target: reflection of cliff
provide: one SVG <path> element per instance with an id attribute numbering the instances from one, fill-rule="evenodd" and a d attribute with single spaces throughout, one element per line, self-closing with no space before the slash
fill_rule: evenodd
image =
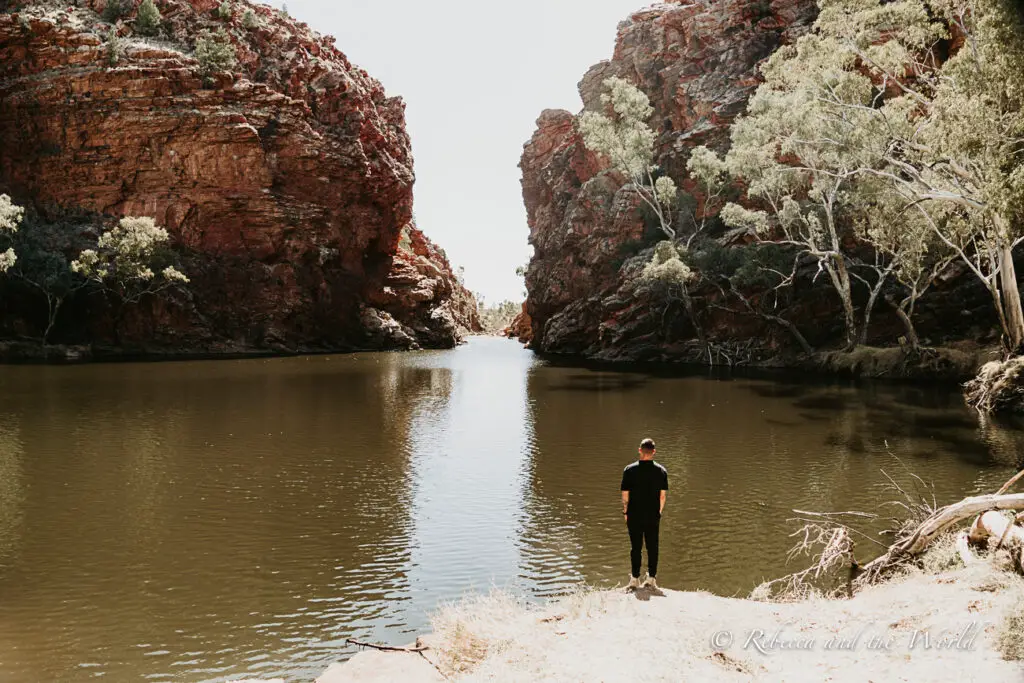
<path id="1" fill-rule="evenodd" d="M 658 440 L 658 458 L 672 474 L 669 502 L 662 529 L 663 582 L 673 587 L 709 589 L 728 594 L 751 589 L 762 577 L 785 574 L 794 509 L 878 511 L 879 502 L 894 497 L 886 489 L 882 469 L 910 486 L 909 470 L 934 483 L 938 502 L 962 498 L 965 488 L 998 486 L 1008 468 L 999 449 L 982 442 L 976 424 L 956 394 L 887 385 L 864 390 L 844 386 L 737 379 L 728 382 L 697 377 L 660 377 L 637 373 L 609 373 L 549 366 L 531 373 L 528 386 L 535 436 L 523 546 L 525 571 L 539 575 L 546 570 L 581 577 L 590 583 L 623 581 L 628 571 L 628 547 L 619 505 L 618 483 L 623 467 L 636 458 L 637 443 L 646 435 Z M 744 539 L 758 538 L 755 557 Z"/>
<path id="2" fill-rule="evenodd" d="M 0 577 L 4 613 L 17 620 L 0 624 L 2 642 L 18 642 L 30 654 L 34 643 L 52 643 L 56 622 L 73 634 L 47 661 L 7 659 L 0 666 L 0 679 L 21 680 L 6 667 L 26 666 L 38 677 L 60 680 L 81 661 L 99 661 L 110 677 L 121 680 L 168 670 L 186 649 L 198 651 L 193 667 L 225 667 L 224 672 L 244 672 L 246 652 L 274 653 L 282 663 L 298 651 L 311 679 L 336 657 L 345 636 L 388 638 L 386 626 L 394 621 L 408 587 L 410 512 L 409 430 L 414 414 L 432 400 L 443 400 L 451 385 L 435 370 L 408 365 L 404 356 L 383 355 L 236 363 L 66 368 L 11 370 L 33 390 L 0 399 L 0 412 L 8 412 L 19 428 L 26 458 L 31 460 L 19 506 L 24 540 Z M 146 657 L 134 644 L 143 642 L 169 654 Z M 0 486 L 0 519 L 8 517 L 7 490 Z M 340 641 L 332 650 L 320 647 L 328 638 Z M 187 642 L 198 635 L 214 648 Z M 7 461 L 0 441 L 0 466 Z"/>

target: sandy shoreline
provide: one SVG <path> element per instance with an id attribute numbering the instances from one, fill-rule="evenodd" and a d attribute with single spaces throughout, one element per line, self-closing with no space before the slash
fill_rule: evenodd
<path id="1" fill-rule="evenodd" d="M 773 603 L 670 590 L 632 594 L 619 590 L 584 592 L 555 600 L 544 606 L 529 606 L 503 594 L 475 598 L 443 610 L 434 621 L 435 632 L 417 642 L 429 648 L 420 653 L 366 651 L 328 670 L 317 683 L 477 681 L 808 681 L 949 681 L 1024 682 L 1024 662 L 1004 660 L 998 643 L 1008 617 L 1024 600 L 1024 579 L 984 563 L 939 574 L 916 571 L 893 581 L 867 588 L 848 600 L 814 599 L 791 603 Z"/>

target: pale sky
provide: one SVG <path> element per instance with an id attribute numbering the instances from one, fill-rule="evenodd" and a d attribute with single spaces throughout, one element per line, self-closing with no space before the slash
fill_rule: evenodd
<path id="1" fill-rule="evenodd" d="M 532 136 L 539 113 L 546 108 L 563 108 L 577 113 L 582 106 L 575 86 L 592 63 L 612 57 L 617 24 L 650 0 L 517 0 L 498 2 L 467 0 L 287 0 L 289 13 L 319 32 L 337 37 L 337 48 L 383 83 L 390 95 L 401 95 L 407 103 L 407 121 L 415 158 L 415 211 L 419 227 L 446 251 L 454 267 L 465 266 L 466 285 L 493 303 L 504 299 L 521 300 L 524 288 L 514 269 L 528 261 L 531 251 L 517 167 L 524 143 Z"/>

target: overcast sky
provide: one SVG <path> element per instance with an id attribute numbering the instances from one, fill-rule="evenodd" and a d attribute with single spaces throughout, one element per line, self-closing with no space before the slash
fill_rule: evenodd
<path id="1" fill-rule="evenodd" d="M 576 113 L 582 106 L 575 86 L 591 64 L 612 55 L 617 23 L 650 0 L 517 0 L 498 2 L 467 0 L 287 0 L 289 13 L 322 33 L 336 36 L 338 49 L 384 84 L 390 94 L 403 96 L 407 104 L 407 120 L 416 161 L 415 211 L 419 227 L 446 251 L 454 267 L 465 266 L 467 287 L 483 293 L 488 301 L 522 300 L 523 284 L 513 271 L 529 260 L 528 232 L 517 167 L 523 144 L 532 135 L 538 115 L 545 108 L 564 108 Z"/>

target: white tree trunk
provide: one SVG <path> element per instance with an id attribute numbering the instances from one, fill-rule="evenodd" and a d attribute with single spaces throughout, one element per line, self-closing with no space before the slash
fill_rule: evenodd
<path id="1" fill-rule="evenodd" d="M 851 286 L 843 255 L 838 252 L 825 257 L 830 261 L 826 263 L 826 267 L 837 293 L 840 297 L 843 307 L 846 337 L 846 350 L 850 351 L 856 348 L 858 342 L 856 316 L 852 298 Z"/>
<path id="2" fill-rule="evenodd" d="M 1015 353 L 1019 351 L 1024 339 L 1024 316 L 1011 247 L 1005 246 L 999 251 L 1001 300 L 1006 325 L 1010 350 Z"/>

